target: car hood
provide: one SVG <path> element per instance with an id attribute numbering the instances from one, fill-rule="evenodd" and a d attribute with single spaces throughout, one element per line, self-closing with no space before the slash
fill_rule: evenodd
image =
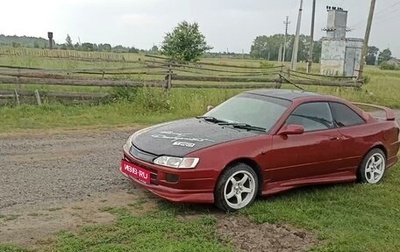
<path id="1" fill-rule="evenodd" d="M 264 133 L 260 132 L 232 128 L 231 126 L 221 126 L 214 123 L 208 122 L 203 119 L 191 118 L 167 123 L 154 126 L 148 129 L 146 129 L 133 140 L 133 144 L 139 149 L 146 152 L 157 155 L 184 156 L 190 153 L 203 148 L 226 142 L 259 135 Z"/>

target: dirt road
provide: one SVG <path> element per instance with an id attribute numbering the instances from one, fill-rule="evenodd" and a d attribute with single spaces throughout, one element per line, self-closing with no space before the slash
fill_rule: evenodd
<path id="1" fill-rule="evenodd" d="M 30 136 L 4 137 L 0 138 L 0 212 L 6 212 L 19 207 L 29 207 L 33 205 L 51 205 L 56 203 L 90 198 L 94 194 L 105 192 L 113 192 L 127 189 L 132 186 L 119 174 L 118 168 L 121 155 L 121 149 L 127 137 L 135 130 L 86 132 L 73 132 L 50 135 L 38 134 Z"/>
<path id="2" fill-rule="evenodd" d="M 0 243 L 8 242 L 29 245 L 36 240 L 63 229 L 74 229 L 88 223 L 103 223 L 111 221 L 115 218 L 108 213 L 99 211 L 102 207 L 123 206 L 132 203 L 142 195 L 146 194 L 143 190 L 137 189 L 122 176 L 118 169 L 120 160 L 122 156 L 121 150 L 126 138 L 137 129 L 122 129 L 124 130 L 92 131 L 71 131 L 47 134 L 41 133 L 5 136 L 0 136 Z"/>

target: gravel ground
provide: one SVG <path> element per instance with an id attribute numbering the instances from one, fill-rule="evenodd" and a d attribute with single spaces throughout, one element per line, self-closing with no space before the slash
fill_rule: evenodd
<path id="1" fill-rule="evenodd" d="M 113 192 L 132 188 L 131 184 L 120 174 L 118 169 L 120 160 L 122 156 L 122 146 L 127 138 L 134 130 L 125 130 L 104 131 L 90 132 L 72 132 L 52 134 L 37 134 L 29 136 L 14 136 L 0 137 L 0 213 L 15 208 L 36 205 L 51 205 L 56 203 L 90 198 L 94 194 L 105 192 Z"/>

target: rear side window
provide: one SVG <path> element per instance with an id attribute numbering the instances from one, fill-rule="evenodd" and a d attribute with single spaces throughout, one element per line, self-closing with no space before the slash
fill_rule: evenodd
<path id="1" fill-rule="evenodd" d="M 332 102 L 330 104 L 332 111 L 333 117 L 335 122 L 338 127 L 343 127 L 359 125 L 364 124 L 365 122 L 361 116 L 360 116 L 354 111 L 346 105 L 341 103 Z"/>

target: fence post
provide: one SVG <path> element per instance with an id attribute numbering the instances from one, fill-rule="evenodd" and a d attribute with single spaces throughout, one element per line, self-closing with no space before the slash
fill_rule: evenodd
<path id="1" fill-rule="evenodd" d="M 172 76 L 173 72 L 171 68 L 172 67 L 171 64 L 168 66 L 168 74 L 167 85 L 167 89 L 169 92 L 172 86 Z"/>
<path id="2" fill-rule="evenodd" d="M 37 91 L 39 90 L 35 90 L 34 92 L 37 102 L 38 105 L 40 106 L 42 104 L 39 92 Z"/>
<path id="3" fill-rule="evenodd" d="M 20 78 L 21 70 L 22 69 L 18 68 L 17 83 L 17 89 L 21 89 Z"/>
<path id="4" fill-rule="evenodd" d="M 15 100 L 18 107 L 19 105 L 20 107 L 19 93 L 18 95 L 17 89 L 14 89 Z"/>

